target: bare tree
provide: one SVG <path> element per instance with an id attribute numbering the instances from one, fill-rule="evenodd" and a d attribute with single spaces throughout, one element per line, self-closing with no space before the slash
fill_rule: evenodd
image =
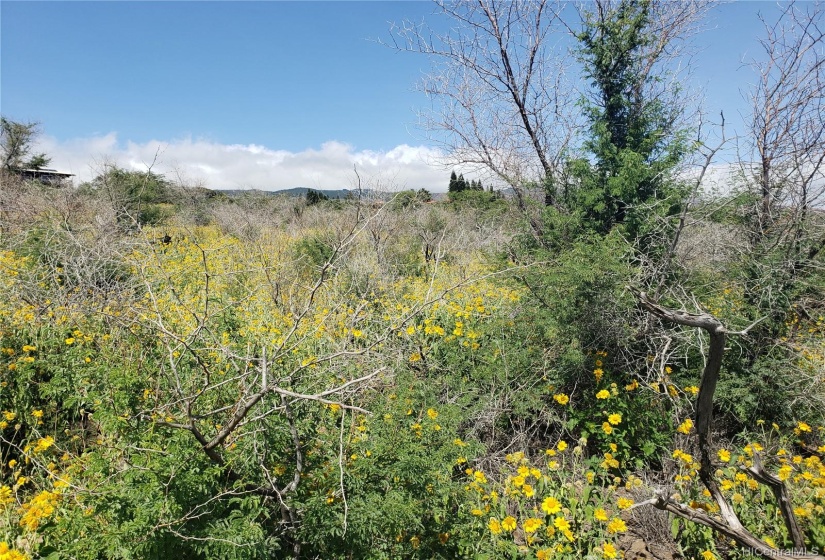
<path id="1" fill-rule="evenodd" d="M 500 2 L 485 0 L 474 2 L 448 2 L 437 0 L 438 12 L 454 25 L 447 33 L 437 33 L 425 25 L 406 22 L 395 28 L 394 47 L 427 55 L 433 60 L 433 71 L 422 79 L 420 86 L 434 104 L 434 110 L 420 114 L 421 123 L 448 151 L 449 164 L 465 164 L 490 172 L 507 185 L 519 189 L 527 182 L 542 183 L 562 172 L 562 158 L 578 125 L 573 108 L 576 98 L 569 93 L 575 90 L 566 72 L 572 63 L 566 47 L 560 40 L 567 32 L 560 16 L 564 4 L 542 0 L 530 0 L 522 2 Z"/>
<path id="2" fill-rule="evenodd" d="M 763 55 L 751 63 L 756 75 L 756 82 L 749 93 L 752 109 L 748 134 L 740 145 L 739 167 L 744 189 L 743 203 L 735 207 L 741 221 L 745 246 L 737 263 L 740 267 L 745 300 L 760 314 L 771 318 L 752 333 L 757 342 L 746 351 L 750 366 L 775 348 L 784 346 L 780 339 L 784 323 L 795 316 L 803 320 L 822 305 L 817 282 L 823 268 L 823 249 L 825 245 L 825 121 L 822 116 L 825 112 L 825 5 L 821 2 L 781 4 L 776 18 L 762 17 L 766 35 L 761 41 Z M 821 406 L 819 395 L 806 389 L 800 391 L 795 407 Z"/>
<path id="3" fill-rule="evenodd" d="M 438 15 L 451 22 L 449 31 L 439 33 L 425 23 L 405 22 L 394 28 L 394 48 L 424 54 L 432 59 L 432 70 L 419 85 L 432 102 L 432 109 L 420 114 L 421 125 L 447 150 L 445 165 L 462 165 L 486 172 L 513 189 L 522 212 L 527 211 L 525 189 L 534 188 L 548 206 L 565 207 L 556 186 L 575 187 L 569 176 L 568 160 L 582 150 L 582 136 L 578 134 L 586 126 L 586 115 L 580 110 L 579 101 L 591 92 L 582 66 L 587 64 L 577 49 L 582 22 L 612 17 L 620 3 L 606 0 L 576 10 L 562 2 L 546 0 L 452 2 L 437 0 Z M 633 93 L 634 103 L 641 107 L 653 102 L 667 109 L 672 118 L 668 130 L 675 131 L 685 114 L 684 103 L 675 102 L 682 94 L 677 81 L 681 62 L 688 51 L 688 39 L 700 29 L 711 0 L 692 0 L 688 2 L 650 2 L 645 35 L 650 39 L 634 54 L 638 74 Z M 539 234 L 542 228 L 536 215 L 529 212 L 534 233 Z"/>
<path id="4" fill-rule="evenodd" d="M 757 81 L 749 93 L 752 109 L 749 134 L 740 165 L 752 206 L 746 213 L 751 253 L 771 255 L 772 259 L 754 259 L 755 285 L 759 285 L 759 277 L 774 278 L 773 290 L 756 290 L 752 298 L 768 305 L 777 297 L 784 298 L 787 291 L 817 267 L 818 258 L 825 247 L 825 220 L 822 213 L 825 198 L 825 105 L 825 4 L 818 2 L 792 3 L 782 6 L 780 16 L 772 22 L 763 17 L 766 34 L 761 43 L 765 56 L 750 63 L 757 75 Z M 765 293 L 772 296 L 765 302 Z"/>
<path id="5" fill-rule="evenodd" d="M 757 80 L 750 93 L 752 108 L 750 130 L 741 164 L 742 169 L 755 200 L 752 240 L 757 243 L 770 239 L 773 244 L 784 246 L 789 267 L 800 266 L 798 261 L 814 258 L 825 244 L 821 231 L 810 238 L 811 210 L 825 205 L 825 60 L 825 5 L 821 2 L 791 3 L 781 6 L 782 12 L 774 23 L 762 17 L 767 35 L 761 41 L 765 58 L 750 63 L 757 75 Z"/>

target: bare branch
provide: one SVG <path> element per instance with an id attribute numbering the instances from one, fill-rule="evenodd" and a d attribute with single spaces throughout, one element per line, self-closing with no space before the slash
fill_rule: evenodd
<path id="1" fill-rule="evenodd" d="M 713 399 L 725 351 L 725 342 L 727 331 L 719 320 L 707 313 L 696 314 L 666 308 L 651 299 L 646 293 L 633 290 L 642 306 L 657 317 L 680 325 L 704 329 L 710 337 L 710 346 L 696 403 L 695 421 L 700 457 L 699 477 L 720 509 L 721 520 L 712 517 L 699 510 L 694 509 L 661 496 L 654 503 L 655 507 L 669 511 L 681 517 L 709 527 L 734 540 L 741 546 L 747 547 L 766 558 L 790 558 L 797 557 L 821 559 L 825 557 L 817 555 L 802 556 L 785 554 L 781 551 L 773 551 L 767 543 L 751 534 L 742 524 L 731 505 L 727 501 L 716 481 L 712 458 L 711 425 L 713 410 Z M 765 472 L 757 457 L 750 471 L 757 480 L 769 486 L 777 498 L 786 525 L 797 547 L 804 547 L 804 541 L 783 482 Z M 747 332 L 753 325 L 742 331 Z"/>

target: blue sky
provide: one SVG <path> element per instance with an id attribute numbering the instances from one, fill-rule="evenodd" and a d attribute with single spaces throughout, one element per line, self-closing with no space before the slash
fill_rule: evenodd
<path id="1" fill-rule="evenodd" d="M 415 124 L 415 109 L 427 105 L 426 97 L 415 91 L 415 83 L 430 64 L 425 58 L 383 47 L 374 40 L 389 37 L 389 22 L 430 17 L 435 7 L 427 2 L 39 2 L 3 0 L 0 5 L 0 109 L 10 119 L 42 122 L 42 145 L 53 157 L 53 165 L 87 178 L 105 157 L 136 168 L 152 160 L 159 149 L 159 170 L 175 168 L 191 179 L 218 188 L 286 188 L 292 185 L 339 189 L 357 163 L 377 180 L 440 190 L 444 170 L 431 165 L 438 153 Z M 696 43 L 704 49 L 697 57 L 693 86 L 705 91 L 710 113 L 724 108 L 731 124 L 744 107 L 739 92 L 751 77 L 740 65 L 742 57 L 755 49 L 761 26 L 755 14 L 776 9 L 769 2 L 739 2 L 716 9 Z"/>
<path id="2" fill-rule="evenodd" d="M 213 138 L 225 143 L 253 143 L 297 151 L 336 139 L 381 149 L 390 149 L 407 138 L 405 124 L 411 120 L 413 105 L 420 100 L 412 93 L 417 72 L 427 61 L 394 52 L 368 40 L 388 35 L 388 22 L 432 12 L 430 5 L 423 2 L 23 2 L 2 2 L 2 110 L 44 122 L 49 132 L 61 138 L 115 130 L 138 142 L 160 137 L 167 138 L 188 134 Z"/>

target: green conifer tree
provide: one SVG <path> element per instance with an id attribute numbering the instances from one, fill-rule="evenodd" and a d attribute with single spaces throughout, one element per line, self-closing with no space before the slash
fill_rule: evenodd
<path id="1" fill-rule="evenodd" d="M 448 188 L 448 192 L 452 193 L 454 192 L 458 192 L 458 179 L 456 174 L 453 170 L 450 177 L 449 187 Z"/>
<path id="2" fill-rule="evenodd" d="M 665 106 L 662 99 L 645 97 L 646 86 L 662 77 L 649 74 L 650 59 L 646 52 L 654 37 L 650 0 L 623 0 L 609 10 L 586 14 L 583 31 L 578 35 L 580 57 L 584 65 L 585 75 L 592 83 L 593 95 L 586 103 L 586 114 L 590 123 L 590 136 L 584 145 L 594 158 L 574 161 L 571 171 L 576 183 L 573 206 L 583 212 L 588 227 L 605 234 L 617 224 L 621 224 L 629 238 L 637 238 L 649 212 L 638 211 L 642 206 L 655 200 L 666 198 L 675 192 L 672 172 L 684 153 L 683 136 L 676 127 L 681 107 Z"/>

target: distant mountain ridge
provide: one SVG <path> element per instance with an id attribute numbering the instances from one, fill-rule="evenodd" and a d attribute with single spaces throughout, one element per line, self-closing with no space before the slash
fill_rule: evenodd
<path id="1" fill-rule="evenodd" d="M 275 196 L 305 197 L 307 192 L 310 190 L 323 194 L 330 199 L 337 199 L 358 198 L 360 192 L 356 190 L 346 189 L 329 190 L 309 188 L 305 187 L 294 187 L 296 188 L 285 189 L 274 191 L 270 191 L 255 189 L 214 189 L 216 192 L 223 193 L 231 197 L 252 193 Z M 359 197 L 373 199 L 387 199 L 392 197 L 396 193 L 388 193 L 375 191 L 371 189 L 362 189 Z"/>

